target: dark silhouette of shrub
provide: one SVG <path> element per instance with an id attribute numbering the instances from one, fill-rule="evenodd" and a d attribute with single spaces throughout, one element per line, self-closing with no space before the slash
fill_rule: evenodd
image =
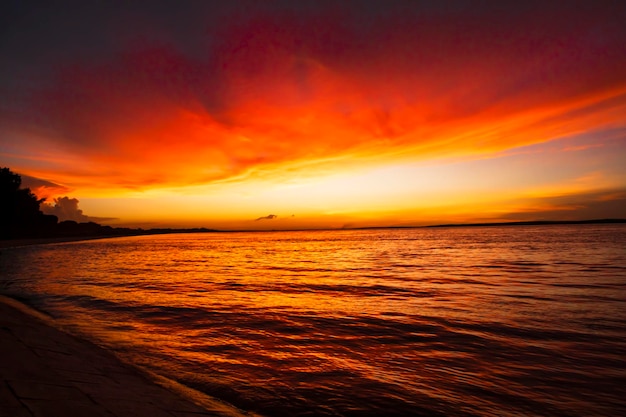
<path id="1" fill-rule="evenodd" d="M 33 194 L 29 188 L 21 188 L 21 178 L 18 174 L 14 173 L 8 168 L 0 168 L 0 238 L 7 239 L 7 238 L 34 237 L 44 236 L 53 231 L 56 226 L 57 220 L 56 216 L 48 216 L 43 214 L 39 208 L 44 199 L 39 199 Z"/>

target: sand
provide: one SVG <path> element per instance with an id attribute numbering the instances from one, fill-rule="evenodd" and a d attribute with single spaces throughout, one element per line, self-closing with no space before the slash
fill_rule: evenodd
<path id="1" fill-rule="evenodd" d="M 0 295 L 0 417 L 123 417 L 134 416 L 167 417 L 242 416 L 240 411 L 223 403 L 196 395 L 192 390 L 179 386 L 175 383 L 148 373 L 123 362 L 110 352 L 87 341 L 79 339 L 56 327 L 52 319 L 12 299 Z"/>

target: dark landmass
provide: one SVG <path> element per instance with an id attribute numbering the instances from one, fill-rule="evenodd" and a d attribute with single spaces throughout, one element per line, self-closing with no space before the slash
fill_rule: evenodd
<path id="1" fill-rule="evenodd" d="M 3 236 L 0 240 L 8 242 L 15 242 L 19 241 L 24 242 L 31 241 L 35 243 L 45 240 L 51 242 L 56 242 L 113 237 L 135 236 L 163 234 L 186 233 L 209 233 L 222 232 L 218 230 L 203 228 L 156 228 L 148 229 L 104 226 L 93 222 L 80 223 L 73 221 L 64 221 L 45 229 L 40 229 L 36 232 L 28 231 L 21 233 L 14 233 L 10 236 Z"/>
<path id="2" fill-rule="evenodd" d="M 613 224 L 626 223 L 626 219 L 591 219 L 589 220 L 548 220 L 505 222 L 475 223 L 463 223 L 443 224 L 420 226 L 376 226 L 364 227 L 344 228 L 340 230 L 365 230 L 388 229 L 410 229 L 433 228 L 446 228 L 465 227 L 516 226 L 558 225 L 579 224 Z"/>
<path id="3" fill-rule="evenodd" d="M 218 232 L 218 230 L 203 228 L 154 228 L 150 229 L 104 226 L 94 222 L 78 223 L 74 221 L 64 221 L 59 223 L 53 235 L 48 237 L 79 237 L 84 236 L 103 237 L 127 236 L 160 234 L 183 233 L 201 233 Z"/>
<path id="4" fill-rule="evenodd" d="M 577 220 L 573 221 L 565 220 L 549 220 L 506 222 L 480 223 L 467 223 L 443 224 L 420 226 L 401 225 L 391 226 L 376 226 L 354 227 L 332 228 L 317 228 L 295 229 L 272 229 L 260 230 L 256 229 L 240 230 L 213 230 L 216 232 L 221 232 L 225 233 L 234 232 L 279 232 L 290 231 L 294 232 L 303 231 L 326 231 L 349 230 L 373 230 L 396 229 L 412 229 L 435 228 L 458 227 L 478 227 L 501 226 L 521 226 L 548 225 L 587 224 L 613 224 L 626 223 L 626 219 L 592 219 L 588 220 Z M 184 229 L 180 232 L 185 232 Z"/>

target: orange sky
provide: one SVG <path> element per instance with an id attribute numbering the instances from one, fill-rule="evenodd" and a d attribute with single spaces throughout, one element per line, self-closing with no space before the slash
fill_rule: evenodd
<path id="1" fill-rule="evenodd" d="M 0 164 L 20 173 L 39 196 L 77 198 L 84 213 L 108 223 L 136 226 L 200 226 L 237 229 L 406 225 L 477 221 L 626 217 L 626 31 L 623 26 L 626 9 L 620 2 L 581 2 L 576 8 L 544 3 L 477 8 L 456 1 L 444 7 L 414 2 L 365 2 L 365 9 L 322 2 L 304 5 L 238 3 L 241 7 L 162 9 L 78 10 L 21 10 L 12 17 L 1 52 L 12 59 L 2 78 Z M 28 38 L 20 36 L 20 29 L 37 26 Z"/>

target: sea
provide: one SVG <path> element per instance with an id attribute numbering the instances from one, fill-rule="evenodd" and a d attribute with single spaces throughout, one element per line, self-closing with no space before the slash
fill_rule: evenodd
<path id="1" fill-rule="evenodd" d="M 267 416 L 626 416 L 626 224 L 602 224 L 311 231 L 242 232 L 137 236 L 2 249 L 0 260 L 0 293 L 20 299 L 54 318 L 60 325 L 145 369 L 244 411 Z"/>

